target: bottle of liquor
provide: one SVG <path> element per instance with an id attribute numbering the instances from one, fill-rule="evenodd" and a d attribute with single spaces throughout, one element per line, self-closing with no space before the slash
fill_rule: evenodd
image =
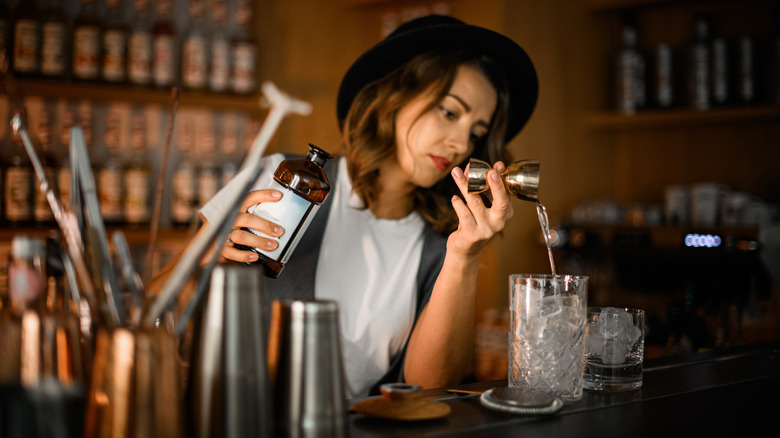
<path id="1" fill-rule="evenodd" d="M 654 87 L 656 105 L 661 108 L 671 108 L 675 103 L 675 67 L 673 50 L 669 44 L 661 43 L 656 47 Z"/>
<path id="2" fill-rule="evenodd" d="M 712 66 L 711 79 L 712 83 L 711 88 L 711 101 L 713 105 L 722 106 L 730 103 L 732 91 L 730 81 L 732 64 L 730 62 L 730 49 L 725 39 L 721 37 L 716 37 L 712 39 L 711 57 L 711 68 Z"/>
<path id="3" fill-rule="evenodd" d="M 31 114 L 31 130 L 40 147 L 39 157 L 47 179 L 56 191 L 56 165 L 52 142 L 52 109 L 48 102 L 40 102 L 35 105 L 26 105 L 29 111 L 35 108 L 36 114 Z M 33 216 L 36 223 L 43 225 L 51 225 L 54 220 L 53 212 L 44 193 L 38 188 L 39 182 L 36 176 L 34 176 L 34 207 Z"/>
<path id="4" fill-rule="evenodd" d="M 617 57 L 617 89 L 616 94 L 618 99 L 617 107 L 622 113 L 633 114 L 638 109 L 644 107 L 646 95 L 645 74 L 645 61 L 638 44 L 638 31 L 636 23 L 632 18 L 626 17 L 623 23 L 623 46 Z"/>
<path id="5" fill-rule="evenodd" d="M 105 25 L 102 36 L 103 57 L 102 58 L 102 79 L 107 82 L 112 83 L 124 83 L 127 78 L 127 64 L 128 30 L 126 24 L 124 11 L 119 0 L 106 0 Z"/>
<path id="6" fill-rule="evenodd" d="M 71 199 L 70 197 L 72 180 L 72 170 L 70 158 L 70 131 L 75 123 L 75 111 L 67 100 L 59 100 L 57 107 L 57 129 L 58 135 L 57 140 L 59 144 L 60 158 L 60 165 L 57 170 L 57 186 L 59 193 L 61 204 L 70 208 Z"/>
<path id="7" fill-rule="evenodd" d="M 230 84 L 231 65 L 230 64 L 230 41 L 226 24 L 227 18 L 227 0 L 212 0 L 211 5 L 210 24 L 211 28 L 209 73 L 208 78 L 209 84 L 209 90 L 216 93 L 223 93 L 228 91 Z"/>
<path id="8" fill-rule="evenodd" d="M 183 42 L 182 49 L 181 82 L 183 87 L 188 89 L 199 90 L 205 89 L 208 84 L 207 74 L 208 72 L 208 49 L 209 45 L 205 27 L 205 0 L 189 0 L 189 30 Z"/>
<path id="9" fill-rule="evenodd" d="M 756 102 L 758 82 L 756 78 L 755 43 L 753 38 L 745 36 L 738 38 L 737 47 L 737 56 L 736 93 L 740 103 L 749 104 Z"/>
<path id="10" fill-rule="evenodd" d="M 74 80 L 95 81 L 100 78 L 101 40 L 101 30 L 100 23 L 96 9 L 95 0 L 82 0 L 81 9 L 74 22 L 73 29 L 73 35 L 72 50 L 73 54 L 72 73 Z"/>
<path id="11" fill-rule="evenodd" d="M 97 187 L 101 213 L 106 223 L 117 224 L 121 222 L 124 217 L 123 210 L 123 179 L 120 154 L 121 154 L 121 141 L 123 129 L 123 121 L 125 114 L 122 108 L 115 107 L 107 109 L 104 136 L 105 155 L 102 164 L 97 173 Z"/>
<path id="12" fill-rule="evenodd" d="M 189 225 L 195 215 L 196 189 L 196 169 L 192 162 L 193 146 L 195 131 L 195 124 L 193 116 L 183 114 L 179 119 L 177 137 L 178 163 L 171 181 L 171 221 L 177 225 Z"/>
<path id="13" fill-rule="evenodd" d="M 236 3 L 234 14 L 234 20 L 237 30 L 235 35 L 231 43 L 231 90 L 235 93 L 241 95 L 252 95 L 257 89 L 257 45 L 250 33 L 252 14 L 251 4 L 247 1 L 241 0 Z"/>
<path id="14" fill-rule="evenodd" d="M 712 57 L 710 41 L 710 20 L 708 16 L 704 14 L 697 14 L 694 20 L 694 37 L 689 49 L 688 70 L 688 96 L 689 104 L 694 108 L 700 110 L 708 110 L 711 106 L 711 69 Z"/>
<path id="15" fill-rule="evenodd" d="M 6 2 L 0 2 L 0 65 L 8 59 L 9 51 L 9 30 L 11 26 L 10 19 L 10 10 Z"/>
<path id="16" fill-rule="evenodd" d="M 239 115 L 236 113 L 229 113 L 224 115 L 221 121 L 218 125 L 220 128 L 219 143 L 222 154 L 221 178 L 220 187 L 222 187 L 235 177 L 238 170 L 240 158 L 238 154 L 239 136 Z"/>
<path id="17" fill-rule="evenodd" d="M 774 10 L 773 21 L 772 34 L 769 39 L 767 46 L 766 58 L 768 63 L 766 70 L 766 80 L 764 84 L 765 90 L 767 94 L 766 101 L 771 104 L 780 104 L 780 7 Z"/>
<path id="18" fill-rule="evenodd" d="M 148 222 L 150 218 L 150 193 L 151 167 L 146 142 L 146 113 L 140 109 L 132 112 L 130 124 L 130 136 L 131 156 L 127 163 L 124 174 L 125 197 L 124 201 L 125 221 L 130 224 L 143 224 Z"/>
<path id="19" fill-rule="evenodd" d="M 198 126 L 201 132 L 197 137 L 199 162 L 197 172 L 197 205 L 203 205 L 216 195 L 220 185 L 220 171 L 216 156 L 215 126 L 213 114 L 207 114 Z"/>
<path id="20" fill-rule="evenodd" d="M 148 5 L 147 0 L 134 0 L 134 10 L 132 26 L 130 32 L 128 44 L 128 59 L 127 63 L 128 73 L 128 78 L 131 83 L 137 85 L 149 85 L 151 81 L 152 53 L 152 38 L 150 29 L 148 23 Z"/>
<path id="21" fill-rule="evenodd" d="M 40 53 L 41 49 L 40 38 L 40 32 L 41 28 L 40 15 L 37 0 L 20 1 L 14 14 L 12 68 L 15 74 L 19 76 L 37 76 L 40 72 Z"/>
<path id="22" fill-rule="evenodd" d="M 43 13 L 41 36 L 41 75 L 48 78 L 60 79 L 64 78 L 67 72 L 67 53 L 68 29 L 67 16 L 60 0 L 50 0 L 48 5 L 44 8 Z"/>
<path id="23" fill-rule="evenodd" d="M 20 136 L 12 132 L 9 136 L 10 143 L 9 156 L 5 170 L 4 193 L 4 209 L 6 222 L 15 226 L 25 226 L 31 224 L 32 220 L 34 194 L 33 169 L 29 157 L 26 152 Z"/>
<path id="24" fill-rule="evenodd" d="M 256 78 L 257 70 L 257 45 L 247 30 L 241 30 L 233 40 L 231 44 L 231 88 L 234 93 L 240 95 L 252 95 L 257 89 L 257 82 Z"/>
<path id="25" fill-rule="evenodd" d="M 171 0 L 158 0 L 156 3 L 156 20 L 152 27 L 152 84 L 157 87 L 168 87 L 174 85 L 177 77 L 176 72 L 176 32 L 173 21 L 171 19 L 172 7 Z"/>
<path id="26" fill-rule="evenodd" d="M 330 193 L 330 183 L 322 167 L 332 157 L 325 151 L 310 144 L 310 151 L 305 158 L 287 158 L 276 169 L 271 187 L 283 193 L 282 199 L 277 202 L 256 204 L 247 211 L 277 223 L 286 231 L 278 239 L 278 247 L 272 251 L 267 251 L 242 245 L 234 245 L 239 249 L 255 251 L 259 256 L 258 262 L 262 262 L 265 275 L 272 278 L 278 278 L 302 236 L 322 203 Z M 244 230 L 260 235 L 257 231 L 245 227 Z"/>

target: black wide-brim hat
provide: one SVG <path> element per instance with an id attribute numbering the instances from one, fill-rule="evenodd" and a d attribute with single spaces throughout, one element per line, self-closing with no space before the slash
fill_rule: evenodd
<path id="1" fill-rule="evenodd" d="M 452 17 L 441 15 L 431 15 L 409 21 L 398 28 L 386 38 L 360 56 L 345 74 L 338 93 L 337 110 L 339 125 L 342 129 L 349 109 L 355 97 L 363 87 L 383 77 L 418 55 L 437 50 L 470 49 L 488 55 L 502 68 L 507 81 L 509 93 L 509 106 L 507 128 L 504 141 L 509 142 L 521 129 L 529 119 L 537 102 L 538 92 L 538 81 L 535 69 L 528 55 L 517 43 L 505 36 L 485 28 L 466 24 Z"/>

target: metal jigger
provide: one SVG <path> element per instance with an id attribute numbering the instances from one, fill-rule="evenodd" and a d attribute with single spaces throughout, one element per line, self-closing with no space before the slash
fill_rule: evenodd
<path id="1" fill-rule="evenodd" d="M 195 436 L 200 437 L 220 436 L 225 437 L 271 437 L 273 428 L 273 417 L 266 361 L 265 341 L 263 332 L 261 272 L 259 268 L 230 263 L 217 265 L 212 273 L 209 292 L 203 314 L 200 330 L 200 341 L 194 356 L 193 401 Z"/>
<path id="2" fill-rule="evenodd" d="M 345 382 L 341 349 L 337 305 L 334 301 L 317 300 L 305 301 L 277 300 L 273 302 L 269 342 L 269 369 L 274 392 L 274 402 L 279 410 L 277 428 L 282 437 L 345 437 L 346 408 Z"/>
<path id="3" fill-rule="evenodd" d="M 508 192 L 519 199 L 534 202 L 538 202 L 538 195 L 540 162 L 537 160 L 521 160 L 510 164 L 500 176 Z M 480 193 L 488 190 L 489 186 L 487 182 L 487 174 L 491 168 L 489 164 L 481 160 L 475 158 L 471 158 L 469 163 L 467 175 L 468 179 L 468 193 Z"/>

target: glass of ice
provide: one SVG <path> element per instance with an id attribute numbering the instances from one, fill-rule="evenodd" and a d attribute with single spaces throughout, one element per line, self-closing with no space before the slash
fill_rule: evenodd
<path id="1" fill-rule="evenodd" d="M 508 386 L 535 389 L 554 395 L 566 403 L 581 400 L 583 384 L 585 320 L 587 305 L 587 276 L 527 274 L 511 274 L 509 278 L 510 316 Z"/>
<path id="2" fill-rule="evenodd" d="M 587 320 L 584 389 L 598 391 L 626 391 L 638 389 L 642 386 L 642 375 L 644 352 L 644 328 L 645 314 L 644 310 L 629 308 L 603 307 L 590 307 L 587 312 Z"/>

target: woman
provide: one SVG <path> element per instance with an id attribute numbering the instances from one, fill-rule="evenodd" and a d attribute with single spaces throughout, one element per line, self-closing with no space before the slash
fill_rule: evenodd
<path id="1" fill-rule="evenodd" d="M 504 168 L 502 161 L 505 144 L 514 137 L 530 116 L 537 98 L 537 79 L 531 60 L 517 44 L 497 33 L 443 16 L 431 16 L 409 21 L 360 57 L 345 75 L 339 91 L 337 111 L 347 153 L 327 167 L 333 189 L 296 249 L 280 278 L 264 282 L 266 300 L 284 297 L 330 299 L 339 305 L 345 368 L 351 398 L 377 392 L 378 385 L 389 381 L 403 381 L 429 388 L 459 383 L 469 366 L 473 346 L 477 276 L 480 256 L 488 241 L 503 229 L 512 212 L 512 205 L 498 175 Z M 254 204 L 279 201 L 282 194 L 274 189 L 252 190 L 243 202 L 221 256 L 239 262 L 256 262 L 257 254 L 235 248 L 234 244 L 273 250 L 277 244 L 274 239 L 286 231 L 277 225 L 245 211 Z M 486 206 L 480 196 L 467 193 L 467 182 L 462 169 L 472 156 L 497 163 L 488 175 L 492 205 Z M 266 171 L 254 187 L 262 188 L 283 156 L 279 153 L 267 157 Z M 218 195 L 200 210 L 205 221 L 220 208 Z M 268 237 L 244 231 L 243 227 L 251 228 Z"/>

